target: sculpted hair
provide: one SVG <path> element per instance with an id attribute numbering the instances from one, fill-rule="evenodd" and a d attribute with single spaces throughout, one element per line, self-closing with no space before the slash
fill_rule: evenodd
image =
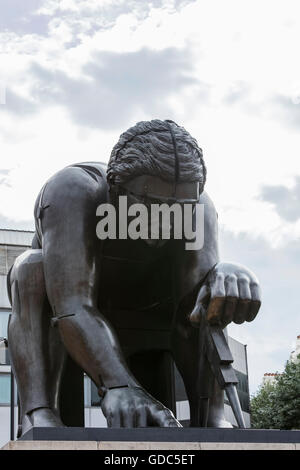
<path id="1" fill-rule="evenodd" d="M 176 162 L 174 154 L 177 149 L 178 163 L 178 182 L 200 182 L 200 190 L 202 193 L 206 178 L 206 169 L 203 158 L 202 151 L 197 142 L 183 127 L 178 126 L 175 122 L 171 121 L 152 120 L 139 122 L 121 135 L 111 154 L 107 172 L 107 177 L 109 184 L 122 184 L 133 178 L 143 175 L 157 176 L 166 181 L 174 181 L 176 170 Z M 174 144 L 177 146 L 175 151 Z"/>

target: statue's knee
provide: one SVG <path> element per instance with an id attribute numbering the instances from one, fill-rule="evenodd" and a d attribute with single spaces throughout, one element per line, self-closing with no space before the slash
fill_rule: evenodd
<path id="1" fill-rule="evenodd" d="M 37 250 L 29 250 L 24 253 L 17 258 L 15 262 L 12 274 L 12 278 L 17 278 L 19 283 L 24 282 L 30 280 L 34 277 L 37 284 L 43 276 L 43 262 L 42 249 Z"/>
<path id="2" fill-rule="evenodd" d="M 74 304 L 74 299 L 63 299 L 62 302 L 57 301 L 54 306 L 52 306 L 53 315 L 51 321 L 52 326 L 62 325 L 64 327 L 68 327 L 72 324 L 86 324 L 89 316 L 94 314 L 96 309 L 92 308 L 82 307 L 86 303 L 82 300 L 77 300 Z"/>
<path id="3" fill-rule="evenodd" d="M 31 295 L 41 294 L 45 294 L 45 285 L 43 267 L 43 263 L 42 250 L 28 250 L 17 258 L 9 274 L 8 283 L 8 292 L 12 304 L 14 304 L 16 298 L 20 298 L 27 297 Z"/>
<path id="4" fill-rule="evenodd" d="M 58 325 L 61 320 L 71 319 L 75 317 L 77 315 L 74 313 L 70 313 L 68 314 L 59 314 L 51 318 L 51 325 L 54 327 Z"/>

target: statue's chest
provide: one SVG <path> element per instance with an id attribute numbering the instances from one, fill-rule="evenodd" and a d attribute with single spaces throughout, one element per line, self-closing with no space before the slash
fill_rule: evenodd
<path id="1" fill-rule="evenodd" d="M 147 249 L 142 245 L 131 243 L 126 244 L 127 240 L 122 243 L 109 243 L 105 244 L 101 254 L 100 271 L 100 305 L 106 308 L 118 308 L 123 309 L 142 308 L 150 305 L 172 296 L 172 264 L 169 258 L 156 253 L 155 250 Z"/>

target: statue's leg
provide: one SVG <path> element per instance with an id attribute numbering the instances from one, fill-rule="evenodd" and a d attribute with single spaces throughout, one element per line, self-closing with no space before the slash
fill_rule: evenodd
<path id="1" fill-rule="evenodd" d="M 203 426 L 203 416 L 201 416 L 201 411 L 203 412 L 200 401 L 201 389 L 206 388 L 210 391 L 210 395 L 207 424 L 208 427 L 231 427 L 230 423 L 225 420 L 224 413 L 224 394 L 213 377 L 212 372 L 207 360 L 200 356 L 199 345 L 199 329 L 191 326 L 185 314 L 179 311 L 173 324 L 171 343 L 172 353 L 177 367 L 183 379 L 190 406 L 190 426 Z"/>
<path id="2" fill-rule="evenodd" d="M 12 364 L 17 383 L 20 400 L 22 421 L 22 433 L 32 426 L 62 426 L 59 416 L 59 388 L 64 364 L 65 352 L 56 328 L 51 327 L 50 319 L 53 315 L 46 294 L 42 258 L 42 250 L 35 249 L 27 251 L 17 259 L 9 277 L 12 301 L 12 313 L 9 324 L 8 332 L 9 346 Z"/>

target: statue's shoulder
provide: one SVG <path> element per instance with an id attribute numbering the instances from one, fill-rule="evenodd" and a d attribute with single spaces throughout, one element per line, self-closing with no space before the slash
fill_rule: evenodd
<path id="1" fill-rule="evenodd" d="M 200 204 L 204 204 L 205 208 L 205 210 L 210 212 L 211 213 L 216 213 L 216 209 L 214 204 L 211 198 L 206 191 L 203 191 L 200 196 L 199 201 Z"/>
<path id="2" fill-rule="evenodd" d="M 99 180 L 99 179 L 105 183 L 107 182 L 106 177 L 107 165 L 106 163 L 98 162 L 81 162 L 79 163 L 75 163 L 71 165 L 70 165 L 66 168 L 78 168 L 82 169 L 82 170 L 93 178 Z"/>
<path id="3" fill-rule="evenodd" d="M 107 172 L 107 164 L 100 162 L 80 162 L 69 165 L 56 173 L 46 182 L 45 187 L 52 181 L 56 181 L 56 184 L 65 186 L 69 185 L 71 187 L 74 182 L 79 189 L 80 185 L 80 181 L 82 181 L 82 186 L 87 188 L 89 180 L 91 183 L 97 182 L 102 189 L 107 189 L 108 184 L 107 183 L 106 170 Z"/>
<path id="4" fill-rule="evenodd" d="M 70 197 L 74 198 L 74 192 L 72 188 L 76 187 L 76 195 L 79 199 L 85 194 L 90 195 L 95 194 L 95 197 L 106 199 L 107 195 L 108 185 L 106 175 L 106 164 L 98 162 L 81 162 L 69 165 L 56 173 L 48 179 L 40 191 L 37 198 L 36 207 L 44 196 L 44 193 L 48 195 L 47 197 L 57 197 L 66 198 Z M 98 189 L 95 193 L 95 187 Z"/>

